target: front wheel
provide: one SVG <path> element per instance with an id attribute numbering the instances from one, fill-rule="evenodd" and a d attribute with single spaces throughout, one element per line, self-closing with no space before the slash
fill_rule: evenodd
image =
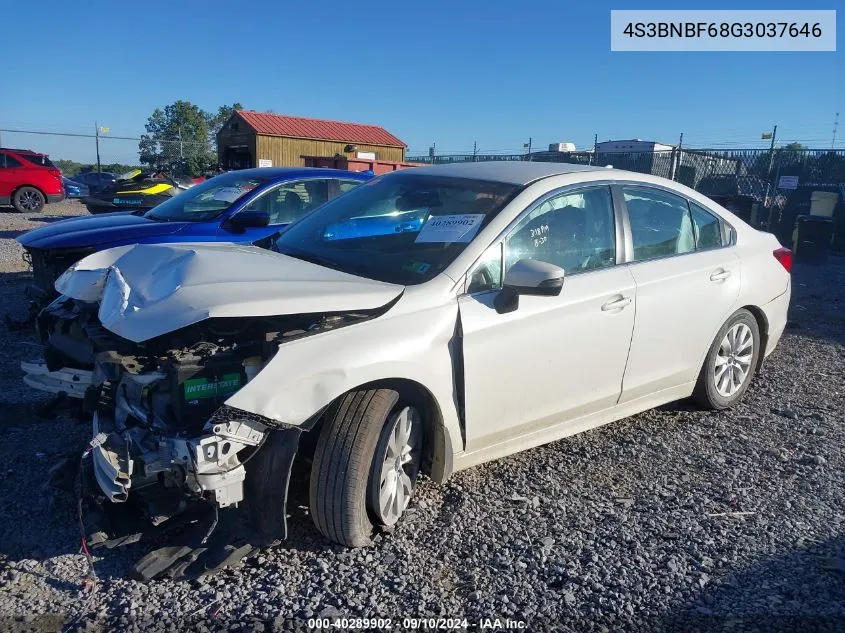
<path id="1" fill-rule="evenodd" d="M 14 194 L 12 199 L 12 203 L 15 209 L 21 213 L 33 213 L 40 212 L 43 208 L 46 202 L 44 195 L 37 188 L 25 186 L 17 190 Z"/>
<path id="2" fill-rule="evenodd" d="M 359 547 L 370 544 L 374 529 L 378 526 L 392 526 L 399 520 L 412 496 L 420 466 L 422 450 L 422 416 L 416 408 L 400 400 L 398 393 L 387 388 L 349 392 L 327 416 L 315 451 L 310 484 L 310 506 L 313 519 L 318 530 L 330 540 L 351 547 Z"/>
<path id="3" fill-rule="evenodd" d="M 751 381 L 758 363 L 761 341 L 758 323 L 749 310 L 741 309 L 732 315 L 717 334 L 704 361 L 694 393 L 694 399 L 705 408 L 720 410 L 733 406 L 742 398 Z"/>

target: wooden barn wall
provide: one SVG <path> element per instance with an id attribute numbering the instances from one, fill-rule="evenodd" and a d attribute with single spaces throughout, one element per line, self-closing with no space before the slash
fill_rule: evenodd
<path id="1" fill-rule="evenodd" d="M 308 139 L 301 139 L 282 137 L 260 136 L 256 136 L 256 148 L 255 161 L 257 166 L 259 159 L 270 159 L 274 167 L 293 166 L 304 166 L 304 161 L 301 156 L 333 156 L 337 154 L 345 155 L 344 148 L 348 143 Z M 378 159 L 392 161 L 404 161 L 405 148 L 377 146 L 354 143 L 360 152 L 375 152 Z"/>
<path id="2" fill-rule="evenodd" d="M 224 157 L 224 152 L 226 147 L 246 145 L 248 147 L 253 160 L 253 166 L 257 166 L 256 153 L 256 134 L 251 130 L 232 131 L 225 128 L 217 134 L 218 155 L 218 159 L 222 164 Z"/>

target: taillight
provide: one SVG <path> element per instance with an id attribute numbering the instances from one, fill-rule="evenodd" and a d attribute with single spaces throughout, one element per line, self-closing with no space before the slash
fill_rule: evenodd
<path id="1" fill-rule="evenodd" d="M 793 254 L 791 250 L 785 247 L 781 247 L 773 251 L 773 255 L 784 268 L 788 273 L 791 273 L 793 258 Z"/>

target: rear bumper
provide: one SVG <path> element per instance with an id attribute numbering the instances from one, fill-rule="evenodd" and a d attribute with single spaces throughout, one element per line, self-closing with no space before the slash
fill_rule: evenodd
<path id="1" fill-rule="evenodd" d="M 49 203 L 57 203 L 63 200 L 65 197 L 63 193 L 58 193 L 60 194 L 49 194 L 46 196 L 48 204 Z"/>
<path id="2" fill-rule="evenodd" d="M 785 292 L 768 303 L 760 307 L 765 314 L 768 325 L 768 338 L 765 353 L 765 357 L 773 352 L 784 332 L 787 321 L 788 310 L 791 293 L 791 280 Z"/>

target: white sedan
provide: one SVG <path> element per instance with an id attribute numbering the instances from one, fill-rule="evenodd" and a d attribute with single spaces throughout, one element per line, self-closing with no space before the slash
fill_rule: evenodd
<path id="1" fill-rule="evenodd" d="M 324 205 L 283 232 L 272 251 L 233 245 L 166 244 L 123 247 L 91 255 L 68 270 L 56 284 L 62 295 L 39 317 L 47 362 L 24 364 L 30 386 L 84 396 L 94 424 L 93 472 L 102 498 L 117 506 L 131 497 L 158 505 L 182 491 L 174 514 L 198 497 L 224 508 L 246 502 L 254 528 L 284 537 L 289 472 L 296 457 L 311 461 L 310 510 L 317 528 L 329 539 L 352 547 L 368 544 L 375 530 L 395 524 L 407 506 L 420 471 L 441 482 L 458 470 L 555 440 L 691 395 L 704 407 L 718 410 L 738 403 L 784 331 L 790 294 L 791 253 L 717 204 L 683 185 L 649 175 L 563 164 L 493 162 L 417 168 L 382 176 Z"/>

